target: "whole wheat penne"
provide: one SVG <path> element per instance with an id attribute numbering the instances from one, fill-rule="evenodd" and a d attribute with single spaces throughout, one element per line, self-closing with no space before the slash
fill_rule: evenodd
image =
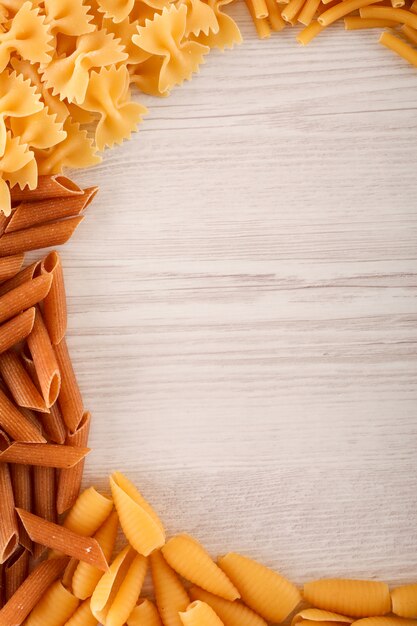
<path id="1" fill-rule="evenodd" d="M 11 190 L 11 198 L 12 202 L 40 200 L 47 198 L 56 198 L 77 195 L 82 195 L 83 191 L 76 183 L 67 177 L 60 174 L 50 176 L 48 175 L 39 176 L 36 189 L 30 190 L 26 189 L 21 190 L 18 186 L 14 186 Z"/>
<path id="2" fill-rule="evenodd" d="M 64 421 L 71 433 L 75 432 L 79 426 L 84 412 L 83 402 L 67 347 L 66 339 L 64 338 L 60 343 L 55 346 L 55 352 L 61 375 L 61 386 L 58 401 Z"/>
<path id="3" fill-rule="evenodd" d="M 51 406 L 48 413 L 44 413 L 41 415 L 43 430 L 48 440 L 62 445 L 65 441 L 66 435 L 66 429 L 64 425 L 61 412 L 57 403 L 57 402 Z"/>
<path id="4" fill-rule="evenodd" d="M 54 404 L 58 397 L 61 385 L 61 375 L 57 360 L 46 328 L 41 313 L 37 309 L 32 331 L 28 337 L 27 342 L 35 365 L 36 371 L 43 397 L 48 408 Z"/>
<path id="5" fill-rule="evenodd" d="M 62 469 L 59 476 L 57 498 L 57 510 L 60 515 L 73 505 L 79 494 L 81 485 L 84 466 L 84 459 L 69 469 Z M 90 413 L 86 411 L 83 416 L 78 428 L 74 433 L 68 435 L 65 441 L 67 446 L 72 446 L 85 447 L 88 441 L 91 417 Z"/>
<path id="6" fill-rule="evenodd" d="M 6 216 L 4 212 L 2 211 L 0 215 L 0 234 L 1 236 L 4 232 L 8 222 L 10 216 Z"/>
<path id="7" fill-rule="evenodd" d="M 76 447 L 68 445 L 62 445 L 43 443 L 29 443 L 13 442 L 7 448 L 0 452 L 0 462 L 25 464 L 33 466 L 55 468 L 71 468 L 82 460 L 91 450 L 85 447 Z"/>
<path id="8" fill-rule="evenodd" d="M 93 565 L 103 571 L 107 571 L 108 567 L 107 562 L 100 546 L 94 538 L 85 537 L 75 533 L 66 528 L 45 520 L 22 509 L 16 509 L 32 541 L 39 543 L 47 547 Z"/>
<path id="9" fill-rule="evenodd" d="M 33 327 L 35 316 L 35 308 L 32 307 L 8 321 L 0 326 L 0 354 L 25 339 L 29 335 Z"/>
<path id="10" fill-rule="evenodd" d="M 51 340 L 53 344 L 59 344 L 65 335 L 67 326 L 67 311 L 64 279 L 60 255 L 54 250 L 43 259 L 41 266 L 41 275 L 52 275 L 52 280 L 51 287 L 43 302 L 43 317 Z"/>
<path id="11" fill-rule="evenodd" d="M 9 280 L 17 274 L 20 270 L 24 260 L 24 252 L 13 256 L 3 257 L 0 261 L 0 282 L 4 282 Z"/>
<path id="12" fill-rule="evenodd" d="M 0 563 L 4 563 L 9 558 L 16 548 L 18 541 L 19 532 L 17 519 L 14 510 L 15 507 L 13 489 L 8 466 L 6 463 L 0 463 L 0 503 L 1 507 L 0 526 Z M 9 441 L 5 433 L 0 431 L 0 450 L 8 445 Z"/>
<path id="13" fill-rule="evenodd" d="M 0 427 L 4 429 L 8 435 L 16 441 L 32 443 L 44 443 L 45 439 L 40 433 L 38 428 L 31 420 L 15 407 L 15 406 L 0 389 Z"/>
<path id="14" fill-rule="evenodd" d="M 50 467 L 45 467 L 33 466 L 33 495 L 34 505 L 33 507 L 34 513 L 40 517 L 51 522 L 56 522 L 57 518 L 56 503 L 56 480 L 55 469 Z M 39 559 L 46 551 L 44 544 L 40 542 L 35 542 L 33 553 L 35 559 Z M 26 533 L 27 531 L 23 523 Z"/>
<path id="15" fill-rule="evenodd" d="M 29 559 L 30 555 L 29 551 L 22 547 L 19 547 L 6 563 L 4 567 L 4 596 L 6 601 L 10 599 L 14 594 L 26 578 L 28 574 L 29 566 Z"/>
<path id="16" fill-rule="evenodd" d="M 40 394 L 26 370 L 18 354 L 12 350 L 8 350 L 0 355 L 0 373 L 10 392 L 14 400 L 18 406 L 29 408 L 41 412 L 48 412 L 44 400 Z"/>
<path id="17" fill-rule="evenodd" d="M 12 482 L 15 506 L 30 511 L 32 510 L 32 471 L 30 465 L 20 464 L 10 464 L 9 469 Z M 19 519 L 19 542 L 27 551 L 32 552 L 33 547 L 30 539 Z"/>
<path id="18" fill-rule="evenodd" d="M 43 224 L 26 229 L 10 233 L 4 233 L 0 238 L 0 257 L 9 256 L 28 251 L 61 245 L 67 242 L 71 237 L 77 227 L 84 218 L 81 216 L 76 216 L 68 219 Z"/>
<path id="19" fill-rule="evenodd" d="M 11 278 L 6 281 L 0 285 L 0 296 L 2 296 L 9 291 L 17 287 L 39 275 L 38 271 L 40 268 L 41 261 L 36 261 L 26 267 Z"/>
<path id="20" fill-rule="evenodd" d="M 52 275 L 46 274 L 31 280 L 8 292 L 0 297 L 0 323 L 5 321 L 13 317 L 22 311 L 28 309 L 43 300 L 47 295 L 51 287 L 52 281 Z"/>
<path id="21" fill-rule="evenodd" d="M 0 611 L 0 626 L 20 626 L 24 621 L 34 607 L 38 603 L 52 583 L 62 574 L 68 562 L 68 557 L 63 557 L 46 560 L 39 564 L 26 579 L 10 599 Z"/>
<path id="22" fill-rule="evenodd" d="M 22 347 L 21 353 L 21 357 L 25 367 L 32 380 L 40 393 L 41 390 L 39 381 L 36 370 L 36 367 L 27 342 L 25 342 Z"/>

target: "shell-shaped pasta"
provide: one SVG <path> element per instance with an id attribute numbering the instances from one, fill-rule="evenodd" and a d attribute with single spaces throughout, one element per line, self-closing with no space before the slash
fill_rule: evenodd
<path id="1" fill-rule="evenodd" d="M 185 612 L 181 612 L 179 613 L 183 626 L 224 626 L 223 622 L 209 605 L 200 601 L 193 601 L 187 608 Z"/>
<path id="2" fill-rule="evenodd" d="M 229 553 L 218 560 L 219 565 L 232 581 L 240 592 L 243 602 L 268 621 L 275 622 L 282 622 L 297 606 L 301 600 L 301 595 L 298 589 L 289 581 L 278 573 L 251 559 L 236 553 Z"/>
<path id="3" fill-rule="evenodd" d="M 70 618 L 63 626 L 97 626 L 97 620 L 93 615 L 90 608 L 90 602 L 91 601 L 87 600 L 80 604 L 75 612 Z"/>
<path id="4" fill-rule="evenodd" d="M 232 0 L 208 0 L 208 4 L 212 9 L 216 17 L 218 25 L 218 31 L 211 30 L 208 34 L 200 33 L 196 40 L 203 45 L 207 46 L 210 48 L 216 48 L 223 50 L 227 48 L 233 49 L 234 45 L 242 43 L 242 37 L 239 29 L 235 21 L 229 16 L 222 11 L 222 7 L 230 3 Z"/>
<path id="5" fill-rule="evenodd" d="M 295 615 L 292 621 L 292 626 L 298 625 L 299 626 L 321 626 L 326 625 L 330 626 L 334 625 L 351 624 L 354 620 L 353 618 L 328 611 L 314 608 L 307 609 L 303 609 Z M 314 621 L 314 625 L 310 623 Z"/>
<path id="6" fill-rule="evenodd" d="M 362 626 L 415 626 L 416 622 L 412 619 L 408 619 L 394 616 L 379 616 L 377 617 L 369 617 L 360 619 L 354 622 L 355 625 Z"/>
<path id="7" fill-rule="evenodd" d="M 100 11 L 104 13 L 106 18 L 110 18 L 116 23 L 122 22 L 124 20 L 128 17 L 135 3 L 135 0 L 96 0 Z"/>
<path id="8" fill-rule="evenodd" d="M 126 621 L 135 606 L 140 594 L 146 572 L 147 564 L 146 558 L 136 553 L 130 546 L 126 546 L 117 556 L 110 566 L 109 571 L 104 574 L 97 585 L 92 596 L 90 605 L 93 615 L 101 622 L 109 626 L 122 626 Z"/>
<path id="9" fill-rule="evenodd" d="M 24 626 L 62 626 L 73 614 L 79 605 L 79 600 L 74 596 L 64 587 L 60 581 L 55 581 L 48 590 L 32 611 L 26 621 Z"/>
<path id="10" fill-rule="evenodd" d="M 14 135 L 20 137 L 20 142 L 25 143 L 34 148 L 43 149 L 49 148 L 63 141 L 66 137 L 66 132 L 64 131 L 62 122 L 57 122 L 56 118 L 56 114 L 50 114 L 46 106 L 37 112 L 27 116 L 18 118 L 12 118 L 9 123 Z"/>
<path id="11" fill-rule="evenodd" d="M 150 556 L 151 571 L 156 601 L 160 616 L 164 626 L 182 626 L 182 622 L 179 616 L 179 612 L 185 611 L 190 602 L 188 595 L 180 580 L 177 575 L 168 564 L 160 551 L 155 551 Z"/>
<path id="12" fill-rule="evenodd" d="M 224 572 L 215 563 L 200 543 L 190 536 L 185 534 L 171 538 L 162 549 L 163 556 L 167 562 L 175 571 L 188 580 L 214 594 L 232 601 L 240 597 L 239 592 Z"/>
<path id="13" fill-rule="evenodd" d="M 110 478 L 110 482 L 112 494 L 115 506 L 118 513 L 121 526 L 127 539 L 136 551 L 147 556 L 154 550 L 162 546 L 165 541 L 165 533 L 162 524 L 155 512 L 132 484 L 121 473 L 114 473 Z"/>
<path id="14" fill-rule="evenodd" d="M 111 513 L 113 506 L 112 500 L 99 493 L 94 487 L 90 487 L 81 493 L 67 515 L 63 524 L 65 528 L 84 536 L 91 536 L 101 526 Z"/>
<path id="15" fill-rule="evenodd" d="M 319 608 L 355 617 L 379 616 L 388 613 L 391 609 L 391 601 L 388 587 L 385 583 L 372 581 L 341 579 L 323 579 L 304 584 L 304 598 L 311 604 Z"/>
<path id="16" fill-rule="evenodd" d="M 89 7 L 84 5 L 82 0 L 44 0 L 45 11 L 46 15 L 46 22 L 49 26 L 52 32 L 58 32 L 74 36 L 82 35 L 94 31 L 94 25 L 90 23 L 94 16 L 88 14 Z"/>
<path id="17" fill-rule="evenodd" d="M 89 598 L 93 593 L 95 588 L 103 575 L 102 571 L 87 563 L 80 561 L 77 566 L 72 577 L 72 587 L 74 595 L 82 600 Z M 116 512 L 114 511 L 97 531 L 94 537 L 98 542 L 107 561 L 110 561 L 116 540 L 118 527 L 118 517 Z"/>
<path id="18" fill-rule="evenodd" d="M 199 600 L 204 602 L 210 606 L 214 610 L 225 626 L 267 626 L 267 622 L 252 610 L 240 602 L 226 600 L 197 587 L 192 587 L 189 591 L 192 600 Z"/>
<path id="19" fill-rule="evenodd" d="M 190 80 L 193 73 L 198 71 L 199 66 L 203 61 L 203 56 L 209 52 L 208 47 L 194 41 L 183 40 L 186 29 L 187 7 L 183 4 L 178 7 L 172 5 L 168 8 L 164 8 L 162 14 L 155 14 L 154 19 L 137 28 L 138 34 L 134 35 L 132 39 L 133 43 L 150 54 L 164 57 L 159 77 L 159 91 L 163 93 L 170 90 L 173 86 L 182 84 L 186 80 Z"/>
<path id="20" fill-rule="evenodd" d="M 219 25 L 215 13 L 210 5 L 200 0 L 181 0 L 186 5 L 187 9 L 186 23 L 185 36 L 187 37 L 191 34 L 198 36 L 201 32 L 208 36 L 210 31 L 217 34 L 219 30 Z"/>
<path id="21" fill-rule="evenodd" d="M 391 591 L 392 607 L 393 613 L 402 617 L 411 618 L 417 618 L 417 583 L 399 587 Z"/>
<path id="22" fill-rule="evenodd" d="M 149 599 L 144 599 L 134 608 L 127 621 L 127 626 L 163 626 L 157 609 L 153 603 Z"/>

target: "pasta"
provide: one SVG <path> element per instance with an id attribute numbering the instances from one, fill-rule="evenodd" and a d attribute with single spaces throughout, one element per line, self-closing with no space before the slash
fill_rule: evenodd
<path id="1" fill-rule="evenodd" d="M 28 148 L 27 144 L 20 144 L 18 138 L 13 137 L 10 131 L 7 131 L 4 143 L 4 148 L 0 153 L 0 203 L 1 209 L 6 216 L 10 215 L 11 211 L 11 203 L 9 187 L 7 183 L 8 181 L 11 185 L 19 183 L 21 187 L 27 184 L 30 186 L 36 186 L 36 172 L 27 172 L 24 168 L 34 161 L 34 153 Z M 1 47 L 1 33 L 0 35 L 0 49 Z M 9 254 L 16 254 L 14 251 Z M 24 175 L 29 173 L 29 177 Z M 10 256 L 6 254 L 2 256 Z"/>
<path id="2" fill-rule="evenodd" d="M 62 469 L 58 481 L 57 504 L 57 509 L 60 514 L 64 512 L 73 505 L 79 495 L 81 484 L 84 465 L 84 461 L 80 461 L 78 464 L 69 469 Z M 73 434 L 68 434 L 65 441 L 66 445 L 71 446 L 86 447 L 88 440 L 91 417 L 89 412 L 85 412 L 78 428 Z"/>
<path id="3" fill-rule="evenodd" d="M 42 467 L 57 468 L 71 468 L 81 461 L 91 450 L 88 448 L 42 443 L 27 443 L 13 442 L 4 450 L 0 452 L 0 462 L 25 464 Z M 93 515 L 101 515 L 100 509 L 94 511 Z M 93 505 L 97 506 L 99 502 L 95 501 Z M 81 533 L 80 528 L 76 531 Z"/>
<path id="4" fill-rule="evenodd" d="M 292 626 L 299 624 L 306 626 L 309 622 L 318 623 L 321 625 L 327 624 L 331 626 L 331 624 L 350 624 L 355 620 L 352 618 L 327 611 L 319 609 L 312 608 L 310 609 L 304 609 L 295 615 L 292 621 Z"/>
<path id="5" fill-rule="evenodd" d="M 7 233 L 3 234 L 0 238 L 0 257 L 13 255 L 32 250 L 61 245 L 67 242 L 71 237 L 77 227 L 84 218 L 81 216 L 76 216 L 71 218 L 59 221 L 43 224 L 15 232 Z"/>
<path id="6" fill-rule="evenodd" d="M 240 593 L 243 602 L 268 621 L 281 622 L 295 609 L 301 600 L 301 595 L 296 587 L 280 574 L 266 567 L 255 561 L 236 553 L 229 553 L 218 560 L 218 564 L 236 586 Z"/>
<path id="7" fill-rule="evenodd" d="M 36 466 L 33 469 L 33 509 L 34 513 L 45 520 L 52 522 L 57 522 L 56 500 L 55 469 L 50 467 Z M 35 559 L 39 559 L 46 551 L 46 547 L 40 542 L 36 542 L 33 551 Z M 24 529 L 27 532 L 25 525 L 23 524 Z"/>
<path id="8" fill-rule="evenodd" d="M 45 435 L 48 440 L 59 444 L 64 444 L 66 437 L 66 430 L 64 426 L 61 413 L 57 403 L 51 406 L 48 413 L 43 413 L 41 417 L 42 425 Z M 83 464 L 82 460 L 79 464 Z"/>
<path id="9" fill-rule="evenodd" d="M 4 590 L 5 600 L 8 601 L 14 594 L 27 577 L 29 569 L 29 558 L 30 554 L 24 547 L 19 547 L 11 557 L 9 558 L 4 567 Z"/>
<path id="10" fill-rule="evenodd" d="M 94 25 L 90 23 L 94 16 L 88 14 L 88 8 L 83 4 L 82 0 L 45 0 L 46 23 L 50 26 L 51 31 L 54 33 L 58 32 L 73 36 L 83 35 L 94 30 Z"/>
<path id="11" fill-rule="evenodd" d="M 39 602 L 32 611 L 27 620 L 24 626 L 53 626 L 63 624 L 68 620 L 78 607 L 79 600 L 72 595 L 70 591 L 65 588 L 60 581 L 56 581 L 51 586 Z"/>
<path id="12" fill-rule="evenodd" d="M 306 601 L 319 608 L 356 617 L 378 616 L 383 615 L 389 612 L 391 608 L 391 603 L 388 586 L 384 583 L 379 582 L 359 580 L 329 579 L 325 579 L 311 582 L 304 584 L 304 597 Z"/>
<path id="13" fill-rule="evenodd" d="M 368 6 L 370 7 L 365 7 L 360 10 L 360 17 L 367 18 L 374 19 L 372 18 L 386 19 L 407 25 L 415 29 L 417 28 L 417 15 L 412 12 L 400 8 L 384 7 L 376 7 Z"/>
<path id="14" fill-rule="evenodd" d="M 369 617 L 360 619 L 355 622 L 359 626 L 415 626 L 415 620 L 411 619 L 407 619 L 399 617 L 393 616 L 380 616 L 378 617 Z"/>
<path id="15" fill-rule="evenodd" d="M 63 626 L 97 626 L 97 621 L 93 615 L 90 608 L 90 602 L 91 601 L 87 600 L 80 604 L 75 612 Z"/>
<path id="16" fill-rule="evenodd" d="M 32 511 L 32 476 L 30 466 L 21 464 L 10 464 L 9 469 L 12 483 L 14 498 L 14 505 L 17 507 Z M 19 542 L 21 546 L 25 548 L 27 552 L 32 552 L 32 543 L 23 526 L 19 520 Z"/>
<path id="17" fill-rule="evenodd" d="M 13 117 L 9 123 L 13 134 L 20 137 L 20 142 L 28 145 L 32 148 L 45 149 L 55 146 L 66 138 L 66 132 L 64 131 L 62 122 L 58 121 L 55 113 L 50 113 L 45 106 L 40 111 L 24 117 Z"/>
<path id="18" fill-rule="evenodd" d="M 110 18 L 116 23 L 121 22 L 127 18 L 131 12 L 134 6 L 134 0 L 98 0 L 99 10 L 104 13 L 106 17 Z"/>
<path id="19" fill-rule="evenodd" d="M 13 202 L 20 202 L 24 201 L 29 202 L 50 199 L 54 199 L 68 197 L 79 196 L 83 196 L 83 190 L 73 181 L 67 177 L 62 175 L 55 175 L 51 176 L 39 176 L 36 188 L 32 190 L 25 190 L 23 191 L 18 188 L 11 189 L 11 197 Z"/>
<path id="20" fill-rule="evenodd" d="M 65 528 L 84 536 L 91 536 L 105 521 L 111 513 L 113 506 L 112 501 L 98 492 L 94 487 L 90 487 L 80 495 L 67 515 L 63 524 Z M 70 447 L 67 449 L 77 450 Z"/>
<path id="21" fill-rule="evenodd" d="M 395 27 L 397 23 L 395 21 L 386 19 L 377 19 L 365 18 L 354 16 L 349 16 L 344 18 L 345 28 L 347 30 L 352 30 L 374 28 Z"/>
<path id="22" fill-rule="evenodd" d="M 28 346 L 35 365 L 36 372 L 40 387 L 45 403 L 48 408 L 54 404 L 58 397 L 60 391 L 61 381 L 61 374 L 53 348 L 41 314 L 39 310 L 37 310 L 32 331 L 27 339 Z M 49 282 L 49 286 L 52 281 L 52 276 L 48 274 Z"/>
<path id="23" fill-rule="evenodd" d="M 414 29 L 406 25 L 404 25 L 401 30 L 403 35 L 413 44 L 417 44 L 417 31 Z"/>
<path id="24" fill-rule="evenodd" d="M 61 378 L 61 384 L 58 398 L 58 402 L 62 413 L 63 419 L 70 432 L 75 433 L 79 427 L 84 415 L 84 409 L 81 395 L 72 365 L 68 349 L 65 338 L 63 338 L 59 344 L 55 345 L 54 349 Z"/>
<path id="25" fill-rule="evenodd" d="M 110 478 L 110 483 L 113 499 L 119 518 L 122 529 L 127 539 L 134 549 L 140 554 L 147 556 L 154 550 L 162 546 L 165 542 L 165 533 L 162 524 L 153 509 L 141 495 L 130 481 L 120 473 L 116 472 Z M 140 534 L 136 529 L 141 528 Z"/>
<path id="26" fill-rule="evenodd" d="M 188 606 L 185 612 L 181 612 L 179 613 L 183 626 L 224 626 L 223 623 L 210 606 L 200 601 L 195 601 Z"/>
<path id="27" fill-rule="evenodd" d="M 179 616 L 179 612 L 185 611 L 189 604 L 190 600 L 186 591 L 175 572 L 168 565 L 160 551 L 154 551 L 150 556 L 150 561 L 153 584 L 156 602 L 163 625 L 164 626 L 182 626 L 182 622 Z"/>
<path id="28" fill-rule="evenodd" d="M 391 591 L 392 610 L 395 614 L 405 618 L 417 618 L 417 583 L 399 587 Z"/>
<path id="29" fill-rule="evenodd" d="M 306 26 L 310 25 L 320 5 L 320 0 L 307 0 L 304 5 L 298 16 L 298 21 L 302 24 Z"/>
<path id="30" fill-rule="evenodd" d="M 154 604 L 148 599 L 145 599 L 140 601 L 138 605 L 135 607 L 127 620 L 127 626 L 162 626 L 162 623 L 160 619 L 159 614 Z"/>
<path id="31" fill-rule="evenodd" d="M 23 263 L 24 258 L 24 254 L 20 252 L 20 254 L 8 257 L 0 258 L 0 282 L 7 281 L 15 276 L 19 271 Z"/>
<path id="32" fill-rule="evenodd" d="M 382 0 L 347 0 L 339 3 L 325 11 L 318 17 L 318 21 L 321 26 L 328 26 L 336 21 L 341 18 L 356 10 L 377 2 Z"/>
<path id="33" fill-rule="evenodd" d="M 12 396 L 17 405 L 43 412 L 47 411 L 45 403 L 42 397 L 33 383 L 17 353 L 11 350 L 0 354 L 0 373 Z"/>
<path id="34" fill-rule="evenodd" d="M 4 563 L 11 555 L 14 551 L 17 545 L 19 532 L 15 513 L 14 509 L 15 507 L 13 489 L 8 466 L 4 463 L 0 463 L 0 492 L 1 512 L 0 535 L 0 564 Z M 8 440 L 4 433 L 0 432 L 0 450 L 8 445 Z"/>
<path id="35" fill-rule="evenodd" d="M 197 587 L 192 587 L 189 591 L 192 600 L 199 600 L 206 603 L 214 610 L 225 626 L 267 626 L 267 622 L 253 611 L 240 602 L 226 600 Z"/>
<path id="36" fill-rule="evenodd" d="M 175 571 L 188 580 L 214 594 L 232 601 L 240 597 L 239 592 L 227 576 L 214 562 L 202 546 L 196 540 L 189 536 L 185 535 L 179 535 L 169 540 L 162 549 L 162 553 L 166 561 Z"/>
<path id="37" fill-rule="evenodd" d="M 39 431 L 36 425 L 14 406 L 0 388 L 0 428 L 3 428 L 10 437 L 16 441 L 32 443 L 44 443 L 45 440 Z"/>
<path id="38" fill-rule="evenodd" d="M 0 285 L 0 296 L 17 287 L 33 279 L 37 274 L 40 264 L 41 263 L 37 261 L 29 265 L 22 270 L 17 273 L 6 281 Z"/>
<path id="39" fill-rule="evenodd" d="M 212 32 L 216 35 L 219 31 L 219 27 L 217 19 L 212 7 L 201 0 L 182 0 L 187 8 L 185 36 L 188 37 L 191 33 L 197 37 L 201 32 L 207 35 Z"/>
<path id="40" fill-rule="evenodd" d="M 49 336 L 53 344 L 59 344 L 64 337 L 66 332 L 67 322 L 67 312 L 65 291 L 64 280 L 60 255 L 56 252 L 51 252 L 43 261 L 41 265 L 41 273 L 45 275 L 52 275 L 52 279 L 51 287 L 47 295 L 43 301 L 43 315 Z"/>
<path id="41" fill-rule="evenodd" d="M 38 303 L 45 298 L 51 288 L 52 276 L 47 275 L 35 278 L 8 292 L 0 297 L 0 323 L 5 321 L 18 314 L 23 310 L 28 309 Z"/>

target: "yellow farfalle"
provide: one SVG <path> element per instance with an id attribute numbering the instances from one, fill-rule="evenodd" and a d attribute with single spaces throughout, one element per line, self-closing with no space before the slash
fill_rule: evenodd
<path id="1" fill-rule="evenodd" d="M 99 11 L 104 13 L 105 17 L 110 18 L 116 23 L 122 22 L 124 20 L 128 17 L 134 6 L 136 0 L 96 0 L 99 7 Z"/>
<path id="2" fill-rule="evenodd" d="M 197 42 L 184 40 L 186 28 L 187 7 L 183 4 L 177 7 L 173 5 L 163 10 L 162 14 L 157 14 L 152 21 L 147 21 L 144 26 L 138 27 L 138 34 L 134 35 L 132 39 L 133 43 L 150 54 L 163 57 L 159 79 L 159 91 L 163 93 L 170 90 L 173 86 L 182 84 L 185 80 L 189 80 L 194 72 L 197 72 L 205 54 L 209 53 L 209 48 Z"/>
<path id="3" fill-rule="evenodd" d="M 5 145 L 3 154 L 0 158 L 0 209 L 6 216 L 10 215 L 11 211 L 10 191 L 6 181 L 12 186 L 19 184 L 23 188 L 28 182 L 24 180 L 30 176 L 30 168 L 25 167 L 34 159 L 34 153 L 28 148 L 27 144 L 20 144 L 19 139 L 12 136 L 11 132 L 7 130 L 5 141 Z M 33 172 L 30 182 L 33 189 L 36 185 L 37 179 L 33 181 Z"/>
<path id="4" fill-rule="evenodd" d="M 49 26 L 52 32 L 58 32 L 74 36 L 82 35 L 93 31 L 95 27 L 91 22 L 93 16 L 88 14 L 89 7 L 84 5 L 82 0 L 44 0 L 45 11 L 46 15 L 46 22 Z"/>
<path id="5" fill-rule="evenodd" d="M 108 33 L 112 33 L 120 42 L 124 46 L 124 50 L 128 55 L 128 59 L 127 63 L 129 66 L 140 63 L 149 58 L 150 55 L 133 44 L 132 38 L 137 32 L 137 27 L 139 24 L 139 20 L 132 21 L 128 18 L 120 22 L 116 23 L 112 19 L 104 17 L 102 23 L 103 27 Z"/>
<path id="6" fill-rule="evenodd" d="M 216 33 L 213 29 L 207 34 L 201 33 L 195 40 L 202 44 L 207 46 L 210 48 L 216 48 L 223 50 L 226 48 L 233 48 L 234 45 L 242 43 L 242 37 L 239 29 L 235 21 L 229 16 L 222 11 L 222 7 L 232 2 L 234 0 L 207 0 L 208 4 L 212 9 L 216 17 L 218 25 L 218 29 Z"/>
<path id="7" fill-rule="evenodd" d="M 9 172 L 5 177 L 11 188 L 18 185 L 21 190 L 27 187 L 34 190 L 37 186 L 38 178 L 38 168 L 34 153 L 30 151 L 31 156 L 29 161 L 22 167 L 12 172 Z"/>
<path id="8" fill-rule="evenodd" d="M 54 146 L 62 141 L 66 138 L 66 131 L 64 131 L 62 122 L 57 122 L 56 118 L 56 114 L 50 114 L 47 107 L 45 107 L 37 112 L 27 116 L 19 118 L 12 118 L 9 123 L 14 135 L 20 137 L 20 141 L 34 148 L 45 149 Z"/>
<path id="9" fill-rule="evenodd" d="M 219 29 L 219 25 L 213 8 L 207 3 L 200 0 L 181 0 L 179 4 L 185 4 L 187 8 L 186 26 L 185 33 L 187 37 L 191 34 L 197 36 L 201 33 L 208 35 L 210 31 L 217 35 Z"/>
<path id="10" fill-rule="evenodd" d="M 151 56 L 150 58 L 143 62 L 134 66 L 132 66 L 130 74 L 130 81 L 136 85 L 142 92 L 152 96 L 165 97 L 171 94 L 168 90 L 162 92 L 160 90 L 160 83 L 159 78 L 162 66 L 164 61 L 163 57 Z"/>

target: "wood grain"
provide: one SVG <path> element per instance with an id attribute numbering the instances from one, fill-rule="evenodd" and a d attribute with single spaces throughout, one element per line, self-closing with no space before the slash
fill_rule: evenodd
<path id="1" fill-rule="evenodd" d="M 62 250 L 69 301 L 69 345 L 86 403 L 94 419 L 84 482 L 105 485 L 104 475 L 116 468 L 126 472 L 152 501 L 172 532 L 183 530 L 196 534 L 215 554 L 232 548 L 260 558 L 300 582 L 315 576 L 346 575 L 404 582 L 416 579 L 417 484 L 415 470 L 417 442 L 417 316 L 416 105 L 417 73 L 378 45 L 376 32 L 345 33 L 341 27 L 331 28 L 306 49 L 298 47 L 290 31 L 266 41 L 256 40 L 243 6 L 233 7 L 245 36 L 245 44 L 232 52 L 211 54 L 200 75 L 166 100 L 142 98 L 151 110 L 137 137 L 107 155 L 102 166 L 75 176 L 80 185 L 99 184 L 102 190 L 70 244 Z"/>

